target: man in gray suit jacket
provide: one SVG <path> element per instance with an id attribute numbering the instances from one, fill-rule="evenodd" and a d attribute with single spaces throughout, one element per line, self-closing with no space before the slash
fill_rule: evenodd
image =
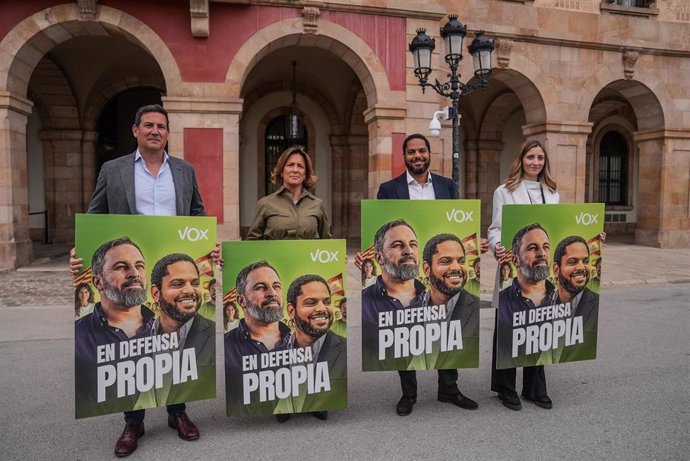
<path id="1" fill-rule="evenodd" d="M 101 168 L 88 213 L 130 214 L 180 216 L 205 216 L 206 212 L 201 199 L 193 166 L 186 161 L 169 156 L 165 150 L 169 133 L 168 128 L 168 115 L 161 105 L 146 105 L 137 110 L 132 131 L 139 147 L 134 153 L 106 162 Z M 136 451 L 138 439 L 144 435 L 144 410 L 125 412 L 125 427 L 115 446 L 115 456 L 126 456 Z M 200 432 L 186 415 L 184 402 L 167 406 L 169 416 L 168 425 L 176 429 L 179 437 L 185 440 L 197 440 Z M 74 247 L 69 255 L 72 274 L 78 274 L 82 266 L 82 259 L 77 257 Z M 219 261 L 219 244 L 212 254 L 214 261 Z"/>

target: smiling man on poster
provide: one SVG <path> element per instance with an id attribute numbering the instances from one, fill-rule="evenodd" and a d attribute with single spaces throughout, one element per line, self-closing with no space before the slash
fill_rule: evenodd
<path id="1" fill-rule="evenodd" d="M 582 321 L 584 339 L 582 344 L 573 345 L 569 347 L 561 347 L 553 352 L 553 363 L 590 359 L 595 358 L 596 353 L 599 295 L 588 288 L 590 277 L 590 255 L 589 246 L 582 236 L 569 236 L 559 242 L 554 252 L 553 272 L 558 284 L 556 304 L 571 303 L 571 317 L 581 317 Z"/>
<path id="2" fill-rule="evenodd" d="M 214 397 L 215 373 L 215 346 L 214 341 L 215 323 L 198 314 L 201 304 L 201 291 L 199 271 L 193 258 L 185 254 L 170 254 L 159 260 L 155 265 L 151 274 L 151 290 L 153 298 L 159 307 L 161 313 L 152 326 L 151 335 L 176 335 L 177 349 L 181 356 L 182 367 L 173 360 L 170 367 L 178 366 L 180 371 L 191 375 L 183 379 L 179 379 L 176 383 L 171 373 L 164 376 L 163 386 L 155 389 L 156 405 L 179 403 L 188 400 Z"/>
<path id="3" fill-rule="evenodd" d="M 312 375 L 318 379 L 310 379 L 322 388 L 310 393 L 309 385 L 303 384 L 298 395 L 291 398 L 291 409 L 286 410 L 290 413 L 310 411 L 320 419 L 326 419 L 328 414 L 325 410 L 342 407 L 347 388 L 347 340 L 331 331 L 334 315 L 331 292 L 325 279 L 319 275 L 309 274 L 299 277 L 291 283 L 287 293 L 288 313 L 291 320 L 294 324 L 295 330 L 290 340 L 290 348 L 311 348 L 311 362 L 316 371 Z"/>
<path id="4" fill-rule="evenodd" d="M 423 272 L 429 281 L 430 287 L 422 301 L 421 306 L 445 306 L 446 316 L 442 326 L 448 330 L 452 329 L 455 323 L 460 325 L 459 332 L 462 339 L 462 349 L 476 351 L 478 347 L 479 323 L 479 298 L 465 290 L 468 279 L 465 249 L 461 240 L 454 234 L 438 234 L 427 241 L 423 253 Z M 467 359 L 456 353 L 450 354 L 436 351 L 435 363 L 428 363 L 432 358 L 426 357 L 429 368 L 437 368 L 446 369 L 459 366 L 452 361 L 463 361 Z M 439 394 L 439 399 L 445 398 Z"/>

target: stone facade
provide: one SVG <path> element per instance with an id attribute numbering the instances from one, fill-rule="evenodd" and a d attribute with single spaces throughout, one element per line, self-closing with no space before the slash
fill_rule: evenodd
<path id="1" fill-rule="evenodd" d="M 447 72 L 438 31 L 448 13 L 461 12 L 460 21 L 468 23 L 467 44 L 479 28 L 498 41 L 491 82 L 486 92 L 478 90 L 462 99 L 462 196 L 481 199 L 484 230 L 491 215 L 491 197 L 520 143 L 527 138 L 539 138 L 547 147 L 563 201 L 599 201 L 601 138 L 611 130 L 622 135 L 627 150 L 625 202 L 607 208 L 607 231 L 632 233 L 638 243 L 664 247 L 690 247 L 690 90 L 685 82 L 690 71 L 690 12 L 685 1 L 659 1 L 650 8 L 629 8 L 597 0 L 442 0 L 406 7 L 407 2 L 380 0 L 366 3 L 330 0 L 316 3 L 274 0 L 255 5 L 224 1 L 171 2 L 153 7 L 145 3 L 26 0 L 10 7 L 0 31 L 0 269 L 17 267 L 31 261 L 30 202 L 37 193 L 26 178 L 43 178 L 42 199 L 49 216 L 49 234 L 55 243 L 73 240 L 74 215 L 87 207 L 98 169 L 99 124 L 107 106 L 126 90 L 145 87 L 157 91 L 171 116 L 170 154 L 194 161 L 201 181 L 208 177 L 207 200 L 219 218 L 219 235 L 225 239 L 238 238 L 254 208 L 258 181 L 266 175 L 263 134 L 269 121 L 286 110 L 291 79 L 290 61 L 299 59 L 298 101 L 308 123 L 309 141 L 322 181 L 316 192 L 328 199 L 335 235 L 356 240 L 359 228 L 358 200 L 375 196 L 378 184 L 400 173 L 400 144 L 406 133 L 426 131 L 431 114 L 449 102 L 430 90 L 423 94 L 414 76 L 407 46 L 420 26 L 436 37 L 432 78 L 444 79 Z M 452 173 L 450 126 L 446 122 L 440 138 L 432 139 L 432 169 L 450 177 Z M 472 75 L 471 58 L 461 64 L 464 82 Z M 32 112 L 37 111 L 41 129 L 27 129 Z M 126 136 L 128 121 L 117 129 Z"/>

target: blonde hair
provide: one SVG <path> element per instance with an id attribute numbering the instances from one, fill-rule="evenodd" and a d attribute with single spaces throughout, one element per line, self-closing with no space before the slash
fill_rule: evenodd
<path id="1" fill-rule="evenodd" d="M 282 186 L 283 182 L 282 172 L 286 164 L 289 157 L 294 154 L 300 154 L 304 160 L 306 170 L 305 178 L 302 185 L 305 189 L 313 189 L 316 185 L 318 181 L 318 177 L 315 172 L 312 161 L 303 146 L 291 146 L 282 153 L 277 161 L 275 168 L 271 171 L 271 182 L 277 186 Z"/>
<path id="2" fill-rule="evenodd" d="M 542 144 L 537 140 L 531 140 L 523 143 L 518 152 L 517 152 L 511 165 L 508 177 L 504 183 L 508 191 L 512 192 L 519 186 L 523 179 L 523 160 L 526 154 L 532 149 L 536 147 L 541 148 L 544 153 L 544 166 L 538 176 L 538 180 L 542 185 L 547 187 L 552 192 L 556 192 L 557 186 L 550 174 L 550 169 L 548 155 Z"/>

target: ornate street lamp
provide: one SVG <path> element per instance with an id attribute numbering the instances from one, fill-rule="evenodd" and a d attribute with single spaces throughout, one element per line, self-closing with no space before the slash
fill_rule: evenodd
<path id="1" fill-rule="evenodd" d="M 451 98 L 452 104 L 449 111 L 449 115 L 452 119 L 453 169 L 453 180 L 459 193 L 460 169 L 459 110 L 459 102 L 460 98 L 469 94 L 478 87 L 486 89 L 488 85 L 488 78 L 491 71 L 491 54 L 495 47 L 494 41 L 486 37 L 483 31 L 477 31 L 474 39 L 468 47 L 468 51 L 473 56 L 474 72 L 479 84 L 461 83 L 458 68 L 460 62 L 463 58 L 462 49 L 464 39 L 467 33 L 466 27 L 457 20 L 458 15 L 450 14 L 448 22 L 440 29 L 440 34 L 443 39 L 446 53 L 444 59 L 450 68 L 449 81 L 441 84 L 436 78 L 433 84 L 427 82 L 431 71 L 431 58 L 435 45 L 435 40 L 426 35 L 424 27 L 416 30 L 417 34 L 410 44 L 409 49 L 413 56 L 414 66 L 414 72 L 424 93 L 427 86 L 432 88 L 440 95 Z"/>
<path id="2" fill-rule="evenodd" d="M 295 60 L 292 62 L 293 68 L 292 97 L 292 102 L 290 106 L 289 112 L 286 118 L 286 129 L 285 131 L 288 142 L 292 144 L 296 143 L 303 139 L 304 135 L 304 126 L 301 112 L 298 107 L 296 101 L 296 68 L 297 64 Z"/>

